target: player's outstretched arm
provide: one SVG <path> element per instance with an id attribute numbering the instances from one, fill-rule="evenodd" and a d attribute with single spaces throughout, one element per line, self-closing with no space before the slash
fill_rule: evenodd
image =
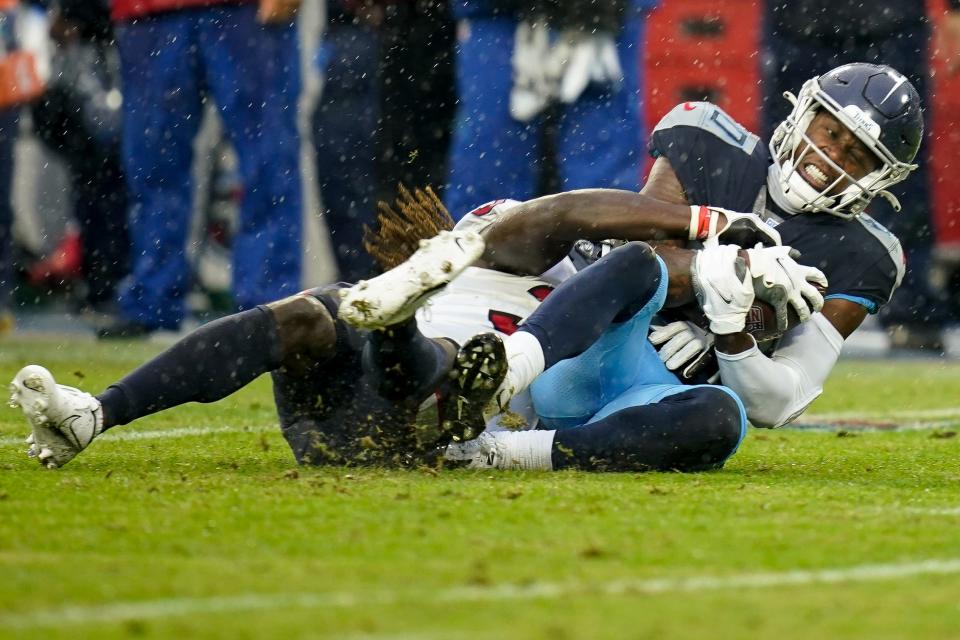
<path id="1" fill-rule="evenodd" d="M 779 427 L 795 419 L 822 392 L 823 386 L 839 356 L 843 341 L 856 329 L 868 313 L 862 305 L 842 299 L 830 299 L 825 302 L 821 312 L 813 315 L 812 320 L 789 331 L 771 358 L 761 353 L 752 337 L 743 333 L 715 337 L 722 383 L 736 392 L 745 405 L 750 422 L 759 427 Z"/>
<path id="2" fill-rule="evenodd" d="M 542 273 L 565 257 L 577 240 L 640 240 L 650 242 L 704 240 L 717 236 L 730 243 L 780 244 L 779 234 L 752 214 L 736 213 L 713 207 L 690 206 L 667 159 L 659 158 L 641 193 L 609 189 L 583 189 L 547 196 L 525 202 L 512 209 L 483 231 L 488 248 L 483 258 L 485 266 L 513 273 L 528 274 Z"/>
<path id="3" fill-rule="evenodd" d="M 639 193 L 607 189 L 585 189 L 546 196 L 525 202 L 512 209 L 484 232 L 487 248 L 483 258 L 489 267 L 516 273 L 541 273 L 564 258 L 578 239 L 599 241 L 612 238 L 632 240 L 688 239 L 690 223 L 690 206 L 662 202 Z"/>

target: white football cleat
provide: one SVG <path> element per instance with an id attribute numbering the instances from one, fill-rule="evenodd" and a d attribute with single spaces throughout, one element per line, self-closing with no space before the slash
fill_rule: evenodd
<path id="1" fill-rule="evenodd" d="M 352 287 L 342 291 L 338 314 L 339 318 L 356 327 L 366 329 L 382 329 L 411 317 L 430 296 L 439 291 L 481 256 L 485 247 L 482 237 L 473 231 L 444 231 L 434 237 L 420 242 L 420 247 L 407 261 L 368 281 L 361 281 Z"/>
<path id="2" fill-rule="evenodd" d="M 505 448 L 498 437 L 509 432 L 489 432 L 485 431 L 473 440 L 452 443 L 447 446 L 443 458 L 448 462 L 459 463 L 452 466 L 461 466 L 472 469 L 483 469 L 506 468 L 501 465 L 505 455 Z"/>
<path id="3" fill-rule="evenodd" d="M 443 457 L 454 466 L 463 466 L 474 469 L 507 469 L 552 470 L 552 449 L 555 430 L 485 431 L 473 440 L 452 443 L 447 446 Z"/>
<path id="4" fill-rule="evenodd" d="M 49 371 L 39 365 L 29 365 L 21 369 L 10 384 L 10 406 L 21 409 L 32 427 L 32 434 L 26 439 L 29 446 L 28 455 L 37 457 L 40 463 L 47 468 L 57 468 L 67 463 L 88 445 L 103 429 L 103 414 L 100 402 L 91 395 L 69 386 L 58 385 Z"/>

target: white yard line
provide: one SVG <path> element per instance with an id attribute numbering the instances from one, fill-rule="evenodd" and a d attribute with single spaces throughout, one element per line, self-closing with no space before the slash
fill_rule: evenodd
<path id="1" fill-rule="evenodd" d="M 899 418 L 913 418 L 914 420 L 899 426 L 900 429 L 928 429 L 952 426 L 956 423 L 950 418 L 960 418 L 960 407 L 943 408 L 924 410 L 900 410 L 876 413 L 846 412 L 801 415 L 797 422 L 801 424 L 829 423 L 844 420 L 870 420 L 895 422 Z M 248 432 L 253 433 L 271 432 L 278 429 L 277 425 L 239 426 L 226 425 L 217 427 L 187 427 L 146 430 L 138 430 L 134 427 L 112 430 L 100 437 L 104 440 L 147 440 Z M 23 438 L 14 436 L 0 437 L 0 446 L 23 445 Z M 24 438 L 27 432 L 25 423 Z"/>
<path id="2" fill-rule="evenodd" d="M 960 417 L 960 407 L 947 407 L 932 409 L 897 410 L 878 412 L 869 412 L 853 411 L 816 414 L 802 414 L 798 420 L 806 422 L 825 421 L 830 421 L 846 419 L 880 420 L 902 418 L 913 418 L 918 420 L 931 419 L 944 419 Z"/>
<path id="3" fill-rule="evenodd" d="M 949 516 L 960 516 L 960 507 L 902 507 L 898 509 L 905 513 L 920 515 Z"/>
<path id="4" fill-rule="evenodd" d="M 952 426 L 956 423 L 948 418 L 960 418 L 960 407 L 926 410 L 908 410 L 873 413 L 844 412 L 824 414 L 804 414 L 797 420 L 797 424 L 811 424 L 828 423 L 844 420 L 889 420 L 893 422 L 897 418 L 914 418 L 914 420 L 898 426 L 898 430 L 913 430 L 932 429 Z M 245 426 L 241 427 L 228 425 L 216 427 L 187 427 L 146 430 L 139 430 L 135 428 L 123 428 L 109 431 L 100 438 L 104 440 L 148 440 L 249 432 L 254 433 L 270 432 L 279 429 L 276 425 Z M 12 436 L 0 437 L 0 446 L 14 446 L 22 444 L 27 432 L 25 427 L 23 437 Z"/>
<path id="5" fill-rule="evenodd" d="M 890 421 L 872 421 L 856 422 L 832 420 L 815 419 L 811 417 L 807 419 L 802 418 L 781 428 L 785 430 L 821 432 L 836 432 L 841 430 L 859 432 L 869 432 L 920 431 L 955 428 L 958 424 L 958 420 L 927 420 L 898 422 Z"/>
<path id="6" fill-rule="evenodd" d="M 627 578 L 604 583 L 577 582 L 455 587 L 429 592 L 418 590 L 387 590 L 376 592 L 245 594 L 204 598 L 174 598 L 43 609 L 17 614 L 0 614 L 0 628 L 21 629 L 48 627 L 66 628 L 71 625 L 115 623 L 132 620 L 144 620 L 196 615 L 234 613 L 281 609 L 345 609 L 398 604 L 491 602 L 525 600 L 553 600 L 575 595 L 615 596 L 640 594 L 685 593 L 734 589 L 748 589 L 883 581 L 927 575 L 951 575 L 960 573 L 960 557 L 900 563 L 860 565 L 827 569 L 656 579 Z"/>
<path id="7" fill-rule="evenodd" d="M 110 441 L 111 440 L 128 441 L 161 439 L 235 433 L 261 433 L 275 431 L 279 432 L 279 427 L 275 425 L 268 426 L 264 425 L 239 427 L 226 425 L 218 427 L 185 427 L 151 430 L 126 430 L 122 429 L 109 431 L 101 436 L 98 440 Z M 24 437 L 8 437 L 0 438 L 0 446 L 22 445 L 27 432 L 25 429 Z"/>

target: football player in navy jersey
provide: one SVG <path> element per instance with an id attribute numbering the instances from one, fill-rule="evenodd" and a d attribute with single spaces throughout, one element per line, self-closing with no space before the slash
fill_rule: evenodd
<path id="1" fill-rule="evenodd" d="M 858 63 L 841 66 L 806 82 L 797 96 L 787 95 L 794 107 L 767 147 L 714 104 L 689 102 L 676 107 L 655 127 L 649 147 L 656 160 L 643 193 L 676 204 L 702 204 L 759 213 L 779 230 L 783 243 L 800 251 L 799 262 L 822 270 L 829 281 L 823 306 L 810 322 L 790 330 L 763 352 L 753 337 L 744 331 L 706 332 L 691 321 L 677 320 L 655 330 L 650 339 L 660 346 L 660 358 L 675 371 L 686 373 L 710 351 L 716 354 L 720 380 L 743 401 L 750 421 L 757 426 L 776 427 L 795 419 L 822 391 L 822 386 L 838 358 L 844 339 L 890 298 L 904 273 L 903 253 L 896 238 L 864 212 L 877 195 L 899 206 L 887 188 L 909 176 L 924 132 L 918 93 L 903 76 L 887 66 Z M 499 406 L 514 392 L 532 384 L 534 406 L 546 427 L 556 426 L 531 447 L 527 437 L 511 433 L 489 433 L 452 449 L 454 457 L 476 466 L 554 466 L 564 458 L 554 441 L 618 412 L 636 411 L 653 396 L 629 381 L 648 365 L 608 358 L 636 341 L 645 324 L 606 341 L 607 354 L 587 352 L 560 364 L 551 359 L 551 342 L 564 335 L 567 318 L 547 315 L 545 304 L 504 345 L 510 371 L 493 396 Z M 498 243 L 501 261 L 521 270 L 535 265 L 536 254 L 528 247 L 544 245 L 542 238 L 514 233 L 511 239 Z M 617 378 L 627 380 L 612 398 L 606 387 Z M 751 264 L 751 269 L 777 271 L 776 258 L 771 264 Z M 577 395 L 572 389 L 596 388 L 593 397 Z M 487 237 L 500 239 L 493 227 Z M 540 222 L 530 217 L 531 231 Z"/>
<path id="2" fill-rule="evenodd" d="M 889 67 L 863 63 L 843 65 L 805 83 L 797 96 L 787 95 L 794 110 L 776 130 L 767 150 L 758 145 L 750 154 L 725 131 L 718 137 L 672 112 L 658 127 L 650 148 L 670 161 L 685 192 L 693 197 L 712 192 L 718 206 L 743 207 L 753 196 L 754 210 L 776 223 L 784 243 L 801 251 L 801 262 L 821 269 L 830 281 L 822 311 L 809 323 L 786 334 L 771 355 L 762 354 L 752 339 L 740 333 L 715 339 L 721 381 L 737 391 L 747 407 L 752 424 L 777 427 L 794 419 L 816 398 L 839 355 L 842 343 L 866 318 L 888 302 L 904 275 L 904 256 L 898 239 L 864 212 L 873 198 L 882 197 L 899 209 L 899 202 L 885 189 L 908 178 L 924 134 L 919 94 L 904 76 Z M 681 162 L 676 150 L 685 141 L 707 165 L 702 173 L 691 172 L 689 165 Z M 729 173 L 749 172 L 758 187 L 752 195 L 748 184 L 738 184 L 739 195 L 729 192 Z M 706 113 L 707 121 L 722 121 L 722 116 Z"/>

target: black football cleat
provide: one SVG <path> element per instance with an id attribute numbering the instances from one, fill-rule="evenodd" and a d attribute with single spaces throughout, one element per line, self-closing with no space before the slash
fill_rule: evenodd
<path id="1" fill-rule="evenodd" d="M 449 373 L 449 378 L 443 386 L 438 409 L 443 438 L 446 442 L 472 440 L 485 430 L 485 410 L 507 374 L 507 358 L 502 339 L 496 333 L 484 333 L 473 336 L 461 346 Z"/>

